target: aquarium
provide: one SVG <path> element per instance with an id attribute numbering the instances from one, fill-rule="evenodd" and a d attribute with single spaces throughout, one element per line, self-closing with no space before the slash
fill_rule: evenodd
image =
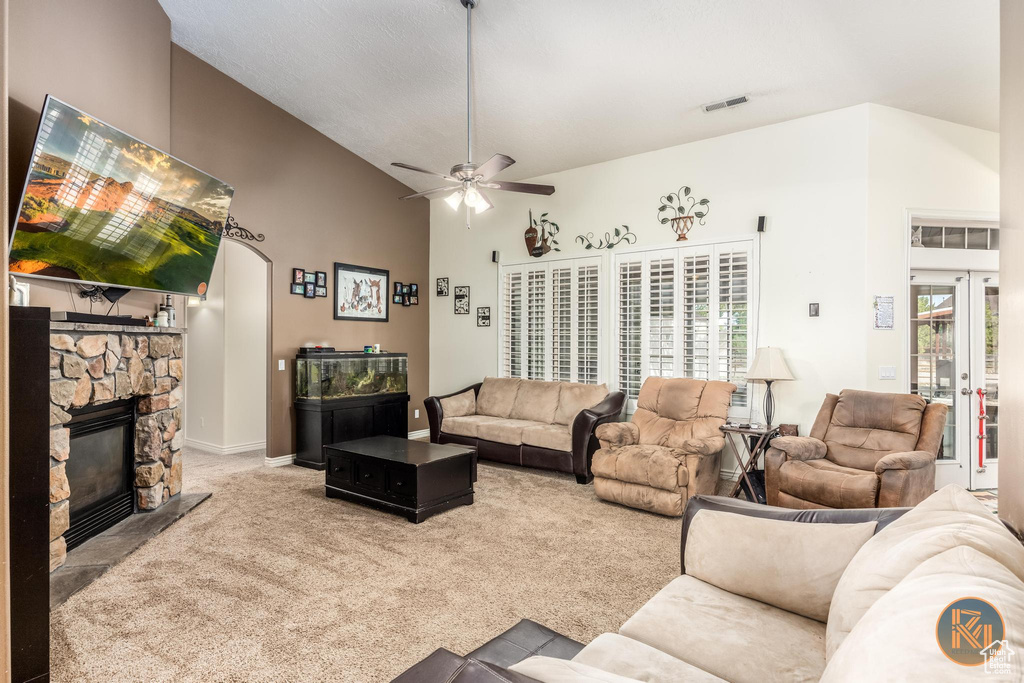
<path id="1" fill-rule="evenodd" d="M 296 355 L 296 400 L 327 401 L 338 399 L 386 394 L 406 393 L 408 385 L 408 364 L 407 353 L 377 353 L 324 351 L 304 348 Z"/>

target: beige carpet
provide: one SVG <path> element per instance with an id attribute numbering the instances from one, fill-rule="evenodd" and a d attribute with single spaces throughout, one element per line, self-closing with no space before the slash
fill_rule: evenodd
<path id="1" fill-rule="evenodd" d="M 54 681 L 386 681 L 440 646 L 464 654 L 523 618 L 531 618 L 584 642 L 614 629 L 678 573 L 680 522 L 597 501 L 590 486 L 577 486 L 573 477 L 481 463 L 475 505 L 451 510 L 415 526 L 404 519 L 323 496 L 323 473 L 293 467 L 263 468 L 263 453 L 223 456 L 185 451 L 185 491 L 212 490 L 213 497 L 52 613 L 51 658 Z"/>

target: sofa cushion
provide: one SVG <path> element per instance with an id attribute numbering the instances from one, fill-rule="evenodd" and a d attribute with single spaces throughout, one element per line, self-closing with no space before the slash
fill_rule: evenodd
<path id="1" fill-rule="evenodd" d="M 441 425 L 441 432 L 456 435 L 474 438 L 478 438 L 478 430 L 480 425 L 484 423 L 498 421 L 499 418 L 481 415 L 468 415 L 470 416 L 452 417 L 443 417 Z"/>
<path id="2" fill-rule="evenodd" d="M 509 670 L 532 678 L 542 683 L 636 683 L 636 679 L 628 678 L 574 661 L 541 656 L 533 656 L 510 666 Z"/>
<path id="3" fill-rule="evenodd" d="M 836 587 L 827 626 L 827 654 L 831 657 L 869 609 L 916 567 L 930 558 L 954 547 L 969 546 L 991 557 L 1011 570 L 1024 581 L 1024 547 L 987 508 L 962 487 L 947 485 L 882 530 L 866 543 L 851 561 Z"/>
<path id="4" fill-rule="evenodd" d="M 594 385 L 590 384 L 562 382 L 561 389 L 554 418 L 554 423 L 571 426 L 578 413 L 585 409 L 595 406 L 606 398 L 609 392 L 606 384 Z"/>
<path id="5" fill-rule="evenodd" d="M 631 445 L 610 449 L 601 449 L 595 452 L 592 461 L 592 471 L 595 476 L 649 486 L 670 491 L 677 491 L 687 483 L 688 474 L 684 465 L 685 453 L 665 447 L 652 445 Z"/>
<path id="6" fill-rule="evenodd" d="M 568 427 L 560 424 L 553 425 L 538 425 L 525 428 L 522 434 L 522 443 L 528 445 L 560 451 L 572 451 L 572 438 Z"/>
<path id="7" fill-rule="evenodd" d="M 824 459 L 807 461 L 788 460 L 779 467 L 778 482 L 779 490 L 798 498 L 831 508 L 871 508 L 876 506 L 880 478 L 872 471 L 867 472 L 860 470 L 841 466 Z"/>
<path id="8" fill-rule="evenodd" d="M 865 470 L 873 470 L 874 463 L 886 453 L 912 451 L 916 448 L 926 403 L 925 399 L 917 395 L 844 390 L 839 395 L 823 440 L 828 447 L 830 459 L 840 465 Z"/>
<path id="9" fill-rule="evenodd" d="M 669 491 L 641 484 L 630 483 L 595 475 L 593 482 L 594 491 L 598 498 L 630 507 L 666 516 L 678 517 L 682 515 L 684 499 L 687 489 L 681 489 L 677 491 Z"/>
<path id="10" fill-rule="evenodd" d="M 471 389 L 456 395 L 441 399 L 440 402 L 443 418 L 468 416 L 476 414 L 476 393 Z"/>
<path id="11" fill-rule="evenodd" d="M 558 406 L 560 391 L 560 383 L 531 380 L 522 380 L 515 400 L 509 416 L 514 419 L 527 420 L 550 424 L 554 422 L 556 410 Z"/>
<path id="12" fill-rule="evenodd" d="M 650 600 L 619 629 L 620 634 L 638 640 L 719 677 L 737 683 L 775 681 L 817 681 L 824 669 L 824 624 L 718 588 L 691 576 L 677 577 Z"/>
<path id="13" fill-rule="evenodd" d="M 719 428 L 726 420 L 732 395 L 736 387 L 732 383 L 681 378 L 649 377 L 644 383 L 638 396 L 637 407 L 632 420 L 639 428 L 641 444 L 645 444 L 678 447 L 687 440 L 722 436 Z"/>
<path id="14" fill-rule="evenodd" d="M 615 633 L 605 633 L 600 635 L 575 656 L 572 661 L 595 667 L 604 671 L 647 683 L 662 683 L 678 681 L 689 683 L 724 683 L 722 679 L 661 651 L 640 642 Z"/>
<path id="15" fill-rule="evenodd" d="M 876 522 L 853 524 L 817 524 L 761 518 L 711 510 L 701 510 L 692 518 L 687 535 L 684 560 L 686 574 L 718 587 L 825 623 L 834 590 L 848 563 L 875 531 Z"/>
<path id="16" fill-rule="evenodd" d="M 1009 568 L 973 547 L 960 546 L 940 553 L 923 562 L 874 603 L 831 657 L 822 680 L 834 683 L 849 681 L 931 681 L 974 680 L 1021 681 L 1021 658 L 1024 654 L 1024 584 Z M 1000 613 L 1004 627 L 1003 645 L 1016 654 L 1009 661 L 1010 670 L 1003 675 L 984 671 L 983 665 L 965 666 L 952 661 L 942 653 L 936 639 L 951 636 L 952 623 L 940 623 L 940 616 L 951 603 L 965 597 L 979 598 L 989 603 Z M 991 644 L 983 642 L 978 649 L 963 636 L 960 647 L 981 650 Z M 992 641 L 998 640 L 997 632 L 993 628 Z"/>
<path id="17" fill-rule="evenodd" d="M 522 380 L 515 378 L 499 378 L 487 377 L 483 381 L 476 399 L 476 414 L 504 418 L 509 418 Z"/>
<path id="18" fill-rule="evenodd" d="M 546 426 L 538 422 L 514 419 L 502 419 L 479 423 L 477 438 L 490 441 L 512 445 L 523 445 L 523 433 L 525 429 L 540 426 Z"/>

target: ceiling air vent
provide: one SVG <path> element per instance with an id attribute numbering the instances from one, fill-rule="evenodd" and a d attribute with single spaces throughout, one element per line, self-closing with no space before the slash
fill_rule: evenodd
<path id="1" fill-rule="evenodd" d="M 705 112 L 710 112 L 738 106 L 747 103 L 749 100 L 748 96 L 743 95 L 732 98 L 704 105 L 702 107 Z"/>

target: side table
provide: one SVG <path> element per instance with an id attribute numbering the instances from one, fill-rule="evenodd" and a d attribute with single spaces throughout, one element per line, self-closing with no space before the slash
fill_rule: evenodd
<path id="1" fill-rule="evenodd" d="M 755 428 L 726 425 L 720 428 L 724 434 L 727 442 L 740 465 L 740 474 L 730 493 L 730 497 L 738 497 L 742 481 L 747 483 L 747 490 L 753 493 L 754 489 L 748 473 L 755 469 L 758 462 L 767 449 L 771 439 L 778 433 L 778 428 L 774 426 L 759 427 Z M 753 448 L 751 445 L 752 437 L 756 438 Z M 742 443 L 742 449 L 736 442 Z"/>

